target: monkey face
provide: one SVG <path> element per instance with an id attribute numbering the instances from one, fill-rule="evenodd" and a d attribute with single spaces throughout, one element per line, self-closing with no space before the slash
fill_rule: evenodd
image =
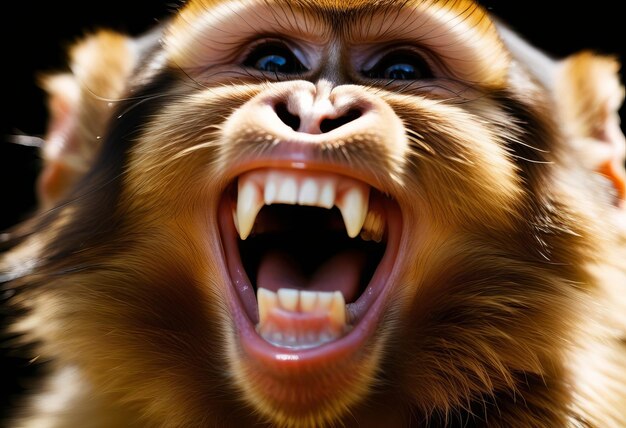
<path id="1" fill-rule="evenodd" d="M 53 317 L 64 326 L 51 353 L 72 360 L 98 389 L 143 407 L 146 416 L 158 420 L 175 416 L 181 421 L 234 420 L 296 426 L 408 424 L 410 418 L 423 419 L 484 405 L 488 398 L 529 387 L 543 388 L 556 371 L 561 353 L 553 341 L 567 341 L 574 317 L 562 309 L 578 307 L 578 295 L 570 284 L 588 281 L 588 273 L 566 261 L 586 258 L 585 212 L 573 210 L 561 191 L 553 155 L 561 150 L 561 135 L 549 119 L 547 97 L 510 56 L 487 13 L 471 1 L 450 2 L 288 1 L 257 2 L 225 1 L 190 1 L 159 34 L 162 44 L 147 50 L 128 77 L 127 98 L 117 105 L 93 168 L 52 222 L 62 239 L 49 238 L 48 269 L 69 272 L 41 300 L 61 308 Z"/>
<path id="2" fill-rule="evenodd" d="M 458 6 L 429 3 L 401 6 L 393 3 L 373 14 L 365 3 L 352 5 L 348 19 L 330 4 L 259 4 L 227 3 L 211 6 L 198 2 L 186 7 L 164 35 L 166 70 L 175 76 L 162 107 L 150 120 L 130 153 L 124 206 L 142 205 L 140 223 L 151 219 L 153 226 L 166 234 L 183 232 L 183 237 L 170 236 L 167 247 L 179 241 L 196 245 L 179 260 L 193 260 L 197 294 L 211 297 L 203 304 L 220 310 L 224 360 L 247 401 L 266 416 L 283 423 L 331 421 L 343 416 L 386 379 L 380 369 L 401 350 L 391 347 L 402 320 L 440 316 L 430 306 L 445 290 L 471 278 L 465 267 L 477 257 L 469 249 L 479 233 L 513 233 L 524 192 L 507 140 L 514 139 L 510 117 L 491 95 L 506 90 L 509 59 L 482 10 L 470 3 Z M 414 341 L 422 341 L 430 335 L 422 320 L 410 323 Z M 405 28 L 397 28 L 397 22 L 412 22 Z M 289 19 L 276 19 L 289 10 Z M 403 381 L 392 380 L 400 389 Z"/>

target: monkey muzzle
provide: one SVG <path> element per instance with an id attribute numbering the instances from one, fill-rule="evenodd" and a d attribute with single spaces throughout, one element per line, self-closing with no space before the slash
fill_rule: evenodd
<path id="1" fill-rule="evenodd" d="M 229 141 L 229 184 L 221 197 L 219 221 L 226 266 L 230 281 L 227 298 L 236 336 L 236 364 L 242 364 L 243 384 L 262 389 L 254 397 L 264 397 L 285 410 L 293 401 L 295 388 L 308 394 L 314 389 L 319 391 L 314 400 L 307 400 L 306 407 L 335 398 L 326 379 L 334 379 L 346 388 L 356 382 L 345 370 L 354 364 L 375 367 L 367 362 L 374 354 L 365 351 L 381 343 L 381 325 L 388 308 L 393 284 L 397 280 L 403 223 L 400 207 L 385 176 L 382 152 L 398 146 L 404 132 L 401 122 L 386 103 L 366 95 L 356 87 L 340 87 L 330 92 L 306 82 L 290 82 L 274 85 L 270 91 L 262 92 L 232 115 L 223 128 L 224 139 Z M 359 378 L 368 376 L 365 370 L 358 374 Z"/>

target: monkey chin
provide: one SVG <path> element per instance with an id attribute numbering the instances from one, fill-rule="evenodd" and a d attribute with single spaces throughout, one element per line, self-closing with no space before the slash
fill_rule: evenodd
<path id="1" fill-rule="evenodd" d="M 255 170 L 242 172 L 223 196 L 220 205 L 219 226 L 230 283 L 226 293 L 234 323 L 233 339 L 229 341 L 232 369 L 248 401 L 266 416 L 284 426 L 316 426 L 322 421 L 336 420 L 363 397 L 375 381 L 383 344 L 390 331 L 381 327 L 397 276 L 403 225 L 401 212 L 397 202 L 374 187 L 375 180 L 364 171 L 344 171 L 339 176 L 328 166 L 318 163 L 312 168 L 303 168 L 304 164 L 286 161 L 278 168 L 275 158 L 270 167 L 255 165 Z M 251 200 L 264 205 L 258 212 L 250 234 L 246 237 L 244 205 Z M 366 196 L 360 203 L 347 201 L 356 187 Z M 295 187 L 298 197 L 295 201 L 287 194 L 284 183 Z M 320 194 L 324 185 L 334 188 L 334 199 Z M 279 188 L 272 202 L 271 188 L 275 185 Z M 342 214 L 346 223 L 347 231 L 340 222 Z M 349 237 L 355 234 L 356 227 L 360 236 Z"/>

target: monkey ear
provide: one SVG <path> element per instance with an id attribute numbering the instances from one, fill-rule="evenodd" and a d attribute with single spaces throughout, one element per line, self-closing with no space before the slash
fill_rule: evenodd
<path id="1" fill-rule="evenodd" d="M 108 31 L 101 31 L 79 42 L 69 50 L 70 72 L 43 76 L 40 83 L 48 95 L 49 120 L 42 150 L 43 166 L 37 185 L 38 198 L 42 207 L 48 208 L 58 203 L 89 168 L 99 148 L 100 142 L 117 101 L 123 96 L 127 82 L 136 62 L 137 53 L 131 38 L 120 34 Z"/>
<path id="2" fill-rule="evenodd" d="M 626 149 L 626 141 L 620 126 L 619 109 L 624 99 L 624 89 L 619 80 L 620 63 L 613 57 L 601 56 L 588 52 L 582 52 L 563 59 L 557 67 L 555 83 L 555 98 L 563 119 L 566 132 L 584 166 L 606 177 L 614 185 L 614 205 L 626 215 L 626 173 L 625 169 Z"/>

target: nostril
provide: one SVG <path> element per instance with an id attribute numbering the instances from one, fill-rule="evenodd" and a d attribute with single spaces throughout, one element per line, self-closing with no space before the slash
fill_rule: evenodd
<path id="1" fill-rule="evenodd" d="M 280 103 L 275 106 L 275 112 L 282 122 L 291 127 L 294 131 L 298 131 L 300 124 L 300 119 L 298 116 L 294 115 L 287 110 L 287 105 L 283 103 Z"/>
<path id="2" fill-rule="evenodd" d="M 343 115 L 339 117 L 331 119 L 325 119 L 321 121 L 320 125 L 320 129 L 322 133 L 326 133 L 338 128 L 360 117 L 362 113 L 358 110 L 354 109 L 351 109 Z"/>

